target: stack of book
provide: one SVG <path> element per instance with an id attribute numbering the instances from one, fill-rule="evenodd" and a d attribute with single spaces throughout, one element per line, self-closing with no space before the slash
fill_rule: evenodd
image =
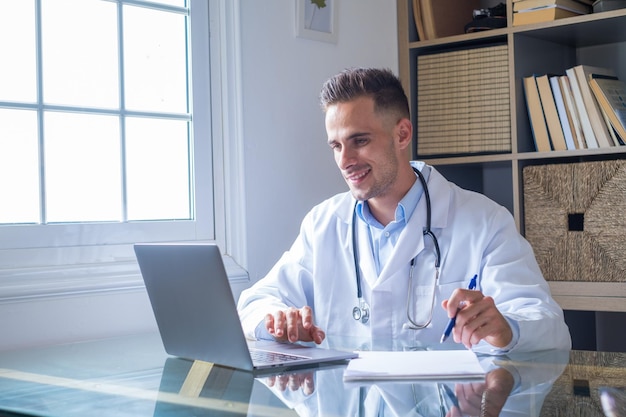
<path id="1" fill-rule="evenodd" d="M 534 75 L 523 78 L 523 84 L 532 132 L 537 151 L 544 152 L 555 150 L 567 150 L 601 148 L 624 145 L 626 141 L 626 84 L 617 78 L 611 69 L 584 65 L 578 65 L 569 69 L 562 75 Z"/>
<path id="2" fill-rule="evenodd" d="M 513 26 L 552 21 L 557 19 L 576 16 L 591 13 L 593 0 L 513 0 Z"/>

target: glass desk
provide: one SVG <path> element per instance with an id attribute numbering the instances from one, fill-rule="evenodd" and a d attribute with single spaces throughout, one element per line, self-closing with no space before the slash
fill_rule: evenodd
<path id="1" fill-rule="evenodd" d="M 119 338 L 0 353 L 0 416 L 30 415 L 37 416 L 269 416 L 428 416 L 451 415 L 586 416 L 604 416 L 602 396 L 612 395 L 617 415 L 626 409 L 624 390 L 626 386 L 626 354 L 579 351 L 551 352 L 505 357 L 481 357 L 481 363 L 488 372 L 485 381 L 458 383 L 441 381 L 389 383 L 357 385 L 343 382 L 344 363 L 275 374 L 258 375 L 170 357 L 164 352 L 158 334 L 143 334 Z"/>

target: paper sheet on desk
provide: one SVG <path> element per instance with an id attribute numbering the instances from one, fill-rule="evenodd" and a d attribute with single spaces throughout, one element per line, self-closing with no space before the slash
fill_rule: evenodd
<path id="1" fill-rule="evenodd" d="M 393 380 L 418 380 L 465 379 L 484 378 L 485 372 L 474 353 L 468 350 L 445 350 L 441 351 L 373 351 L 359 352 L 359 357 L 350 361 L 343 375 L 344 381 Z"/>

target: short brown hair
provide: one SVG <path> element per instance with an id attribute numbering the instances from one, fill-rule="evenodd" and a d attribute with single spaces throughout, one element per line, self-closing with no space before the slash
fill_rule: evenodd
<path id="1" fill-rule="evenodd" d="M 360 97 L 367 96 L 373 98 L 376 112 L 383 110 L 396 112 L 400 118 L 410 118 L 408 100 L 400 81 L 389 69 L 363 68 L 351 68 L 343 71 L 327 80 L 324 84 L 320 93 L 320 105 L 325 112 L 329 106 L 339 103 L 351 101 Z"/>

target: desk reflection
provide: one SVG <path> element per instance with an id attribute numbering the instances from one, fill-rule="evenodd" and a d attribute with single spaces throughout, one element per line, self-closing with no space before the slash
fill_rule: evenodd
<path id="1" fill-rule="evenodd" d="M 345 364 L 293 372 L 262 376 L 240 371 L 169 357 L 164 353 L 158 334 L 143 334 L 94 341 L 0 352 L 0 415 L 15 413 L 42 417 L 105 416 L 268 416 L 360 416 L 375 415 L 408 416 L 448 414 L 522 416 L 561 416 L 626 417 L 626 353 L 583 351 L 536 353 L 503 357 L 479 357 L 488 375 L 481 383 L 456 383 L 451 381 L 352 385 L 343 382 Z M 409 342 L 401 346 L 382 346 L 382 348 L 412 349 Z M 375 350 L 373 346 L 350 343 L 352 347 Z"/>
<path id="2" fill-rule="evenodd" d="M 430 381 L 399 382 L 395 383 L 386 382 L 361 385 L 343 382 L 343 368 L 302 371 L 259 378 L 287 407 L 296 411 L 299 416 L 493 416 L 525 416 L 540 415 L 542 404 L 552 385 L 564 370 L 569 358 L 569 351 L 552 351 L 539 353 L 506 357 L 480 357 L 481 365 L 488 371 L 485 380 L 468 382 Z"/>

